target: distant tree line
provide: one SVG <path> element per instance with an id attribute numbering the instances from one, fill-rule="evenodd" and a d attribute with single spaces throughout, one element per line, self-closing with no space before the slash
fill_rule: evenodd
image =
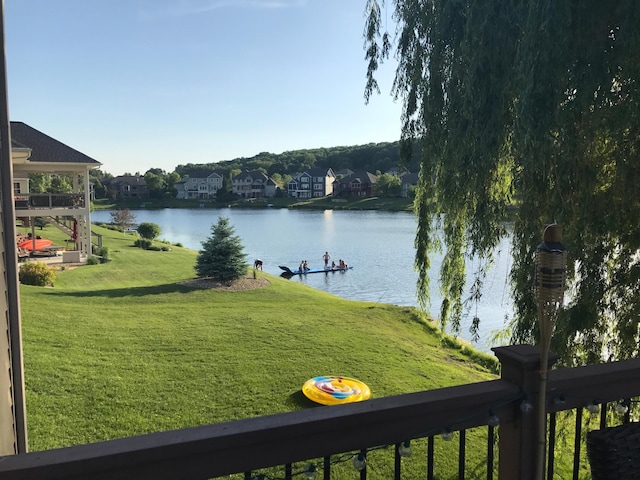
<path id="1" fill-rule="evenodd" d="M 336 173 L 346 168 L 355 172 L 366 171 L 380 175 L 394 168 L 409 172 L 417 172 L 419 155 L 417 142 L 413 147 L 413 151 L 409 151 L 406 160 L 401 160 L 400 142 L 385 142 L 354 146 L 347 146 L 289 151 L 278 154 L 262 152 L 252 157 L 206 163 L 189 163 L 176 166 L 172 173 L 159 168 L 151 168 L 143 174 L 152 199 L 176 195 L 175 184 L 194 170 L 207 170 L 217 173 L 223 177 L 223 191 L 232 191 L 232 178 L 244 171 L 260 171 L 271 177 L 282 189 L 295 174 L 313 168 L 332 168 Z M 48 174 L 31 174 L 30 179 L 30 192 L 72 193 L 71 176 Z M 102 170 L 91 170 L 89 174 L 94 186 L 96 198 L 107 198 L 109 193 L 103 183 L 114 176 Z M 393 195 L 399 192 L 400 182 L 396 178 L 385 175 L 379 185 L 384 195 Z M 140 175 L 140 171 L 133 174 L 127 172 L 123 175 Z"/>
<path id="2" fill-rule="evenodd" d="M 178 165 L 175 170 L 182 177 L 192 170 L 197 169 L 209 169 L 227 177 L 231 172 L 254 171 L 261 171 L 270 177 L 279 176 L 283 178 L 311 168 L 331 168 L 335 171 L 349 169 L 354 171 L 385 172 L 393 168 L 402 167 L 408 171 L 417 171 L 418 165 L 417 144 L 415 148 L 417 154 L 412 156 L 408 161 L 401 160 L 399 142 L 386 142 L 356 146 L 324 148 L 289 151 L 278 154 L 263 152 L 249 158 L 239 158 L 231 160 L 205 164 L 192 164 Z"/>

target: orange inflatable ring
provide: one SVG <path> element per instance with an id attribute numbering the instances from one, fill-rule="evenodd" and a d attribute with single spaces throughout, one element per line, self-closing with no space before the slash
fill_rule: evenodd
<path id="1" fill-rule="evenodd" d="M 312 401 L 325 405 L 331 405 L 355 402 L 365 400 L 369 398 L 371 394 L 369 387 L 364 383 L 354 378 L 335 376 L 318 376 L 306 381 L 302 388 L 303 394 Z"/>

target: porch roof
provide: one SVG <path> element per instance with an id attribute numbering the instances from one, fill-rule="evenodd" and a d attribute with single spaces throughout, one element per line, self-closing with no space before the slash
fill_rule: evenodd
<path id="1" fill-rule="evenodd" d="M 19 163 L 13 166 L 24 170 L 28 169 L 27 165 L 37 163 L 40 168 L 37 170 L 42 171 L 44 166 L 47 172 L 51 168 L 58 170 L 63 165 L 74 167 L 73 170 L 77 170 L 80 166 L 82 170 L 96 168 L 102 165 L 100 162 L 74 149 L 22 122 L 10 121 L 11 129 L 12 149 L 23 149 L 28 148 L 31 152 L 25 163 Z"/>

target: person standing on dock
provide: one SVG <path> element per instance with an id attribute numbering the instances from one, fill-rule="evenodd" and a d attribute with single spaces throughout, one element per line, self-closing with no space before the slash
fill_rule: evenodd
<path id="1" fill-rule="evenodd" d="M 324 266 L 326 270 L 328 267 L 330 258 L 331 258 L 327 251 L 326 251 L 324 255 L 323 254 Z"/>

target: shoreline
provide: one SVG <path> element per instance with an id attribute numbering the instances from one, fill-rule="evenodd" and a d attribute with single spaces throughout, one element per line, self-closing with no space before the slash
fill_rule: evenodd
<path id="1" fill-rule="evenodd" d="M 101 199 L 92 202 L 93 209 L 100 210 L 122 209 L 127 208 L 132 210 L 151 209 L 182 208 L 188 209 L 247 208 L 265 209 L 274 208 L 329 210 L 376 210 L 413 212 L 413 199 L 407 198 L 373 197 L 358 199 L 334 199 L 330 197 L 308 199 L 279 198 L 249 199 L 239 199 L 231 201 L 226 201 L 163 199 L 143 199 L 116 201 Z"/>

